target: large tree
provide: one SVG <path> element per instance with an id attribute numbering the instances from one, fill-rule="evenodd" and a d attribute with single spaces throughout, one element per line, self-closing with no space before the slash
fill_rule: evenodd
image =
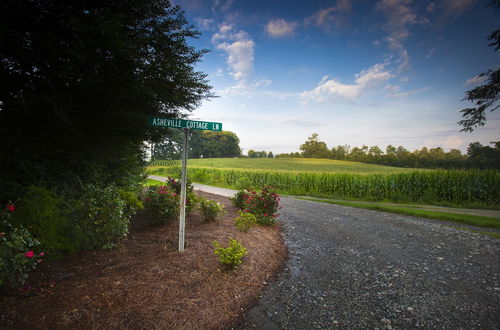
<path id="1" fill-rule="evenodd" d="M 305 143 L 300 146 L 300 150 L 302 151 L 302 157 L 309 158 L 329 158 L 330 154 L 330 151 L 327 146 L 326 143 L 318 140 L 318 133 L 313 133 L 308 139 Z"/>
<path id="2" fill-rule="evenodd" d="M 0 3 L 0 117 L 0 138 L 3 150 L 0 154 L 0 200 L 13 197 L 23 187 L 31 183 L 41 182 L 54 184 L 67 183 L 71 179 L 108 181 L 123 184 L 139 174 L 144 140 L 159 140 L 163 130 L 148 128 L 146 116 L 182 117 L 194 109 L 202 100 L 212 96 L 205 74 L 196 71 L 194 67 L 206 50 L 197 50 L 188 44 L 188 39 L 200 35 L 185 19 L 179 7 L 172 7 L 168 0 L 111 0 L 107 1 L 5 0 Z"/>
<path id="3" fill-rule="evenodd" d="M 500 67 L 488 70 L 477 76 L 486 80 L 484 84 L 470 90 L 466 91 L 464 100 L 474 103 L 475 107 L 466 108 L 461 110 L 462 118 L 464 118 L 457 123 L 462 127 L 461 131 L 467 131 L 471 132 L 476 128 L 480 126 L 484 126 L 486 121 L 486 110 L 495 111 L 500 107 L 499 101 L 500 99 Z M 490 33 L 488 37 L 490 41 L 489 46 L 493 46 L 496 52 L 500 49 L 500 28 Z M 490 2 L 488 6 L 496 7 L 496 9 L 500 9 L 500 0 L 495 0 Z"/>

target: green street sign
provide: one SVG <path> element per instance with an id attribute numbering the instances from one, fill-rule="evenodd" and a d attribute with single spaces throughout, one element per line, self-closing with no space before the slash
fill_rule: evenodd
<path id="1" fill-rule="evenodd" d="M 184 128 L 200 130 L 222 131 L 222 123 L 212 122 L 199 121 L 179 119 L 166 118 L 150 117 L 149 120 L 149 126 L 160 127 L 180 128 Z"/>

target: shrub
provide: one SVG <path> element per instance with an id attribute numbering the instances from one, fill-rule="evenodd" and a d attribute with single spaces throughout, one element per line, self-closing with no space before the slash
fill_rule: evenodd
<path id="1" fill-rule="evenodd" d="M 257 224 L 257 221 L 256 216 L 250 213 L 246 213 L 241 211 L 238 213 L 240 214 L 235 220 L 235 225 L 237 229 L 244 232 L 248 232 L 249 229 L 253 226 Z"/>
<path id="2" fill-rule="evenodd" d="M 232 197 L 230 199 L 233 205 L 239 209 L 244 209 L 245 205 L 245 203 L 244 196 L 249 193 L 248 192 L 247 190 L 243 190 L 239 191 Z"/>
<path id="3" fill-rule="evenodd" d="M 224 205 L 221 204 L 212 200 L 206 199 L 205 198 L 200 200 L 199 207 L 204 216 L 204 220 L 207 222 L 214 221 L 220 216 L 224 215 Z"/>
<path id="4" fill-rule="evenodd" d="M 83 185 L 83 191 L 81 196 L 75 203 L 75 219 L 76 223 L 79 248 L 83 250 L 101 248 L 111 248 L 118 239 L 125 237 L 128 233 L 129 219 L 125 210 L 126 204 L 120 196 L 119 191 L 113 186 L 101 187 L 91 184 Z"/>
<path id="5" fill-rule="evenodd" d="M 279 207 L 279 201 L 280 199 L 278 194 L 271 190 L 272 188 L 268 186 L 263 189 L 262 192 L 258 193 L 254 191 L 244 193 L 243 195 L 244 205 L 243 210 L 253 214 L 256 218 L 259 225 L 274 225 L 276 220 L 277 215 L 277 211 Z"/>
<path id="6" fill-rule="evenodd" d="M 78 249 L 77 244 L 77 240 L 74 236 L 73 223 L 69 210 L 67 201 L 45 188 L 36 186 L 31 186 L 27 190 L 24 196 L 20 199 L 18 208 L 12 215 L 12 224 L 17 227 L 23 226 L 41 243 L 41 247 L 51 259 L 74 253 Z"/>
<path id="7" fill-rule="evenodd" d="M 10 223 L 11 219 L 11 213 L 15 211 L 14 204 L 9 203 L 5 210 L 0 210 L 0 288 L 5 289 L 14 288 L 22 284 L 27 280 L 29 271 L 34 269 L 43 256 L 44 252 L 36 253 L 33 251 L 39 244 L 23 226 L 15 227 Z"/>
<path id="8" fill-rule="evenodd" d="M 139 197 L 139 195 L 135 192 L 127 190 L 121 189 L 119 191 L 120 197 L 125 203 L 125 211 L 127 215 L 127 216 L 131 217 L 132 216 L 136 213 L 144 208 L 143 204 Z"/>
<path id="9" fill-rule="evenodd" d="M 215 240 L 213 243 L 214 248 L 214 252 L 219 258 L 219 262 L 231 269 L 233 269 L 237 266 L 242 263 L 242 259 L 248 252 L 237 240 L 230 238 L 229 239 L 228 247 L 226 248 L 221 247 L 218 241 Z"/>
<path id="10" fill-rule="evenodd" d="M 196 207 L 197 201 L 197 200 L 193 192 L 193 186 L 190 180 L 188 178 L 186 185 L 186 212 L 188 213 Z M 182 185 L 182 181 L 171 177 L 168 177 L 165 184 L 175 191 L 179 199 L 179 204 L 180 202 L 180 198 Z"/>
<path id="11" fill-rule="evenodd" d="M 152 224 L 164 224 L 179 215 L 179 198 L 177 193 L 169 185 L 164 185 L 162 186 L 149 186 L 146 191 L 143 202 L 148 216 Z"/>

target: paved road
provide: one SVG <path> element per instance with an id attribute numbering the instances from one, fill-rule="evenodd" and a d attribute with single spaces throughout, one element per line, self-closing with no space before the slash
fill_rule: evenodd
<path id="1" fill-rule="evenodd" d="M 264 291 L 257 305 L 248 312 L 242 329 L 329 329 L 333 328 L 354 329 L 406 329 L 410 328 L 461 329 L 500 329 L 500 240 L 486 236 L 458 230 L 438 221 L 295 199 L 283 198 L 280 219 L 283 226 L 283 235 L 289 250 L 290 257 L 283 272 Z M 235 191 L 217 188 L 222 195 L 232 195 Z M 202 190 L 215 193 L 209 186 L 197 186 Z"/>

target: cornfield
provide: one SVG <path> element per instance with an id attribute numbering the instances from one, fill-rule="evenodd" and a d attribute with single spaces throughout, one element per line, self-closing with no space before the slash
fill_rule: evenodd
<path id="1" fill-rule="evenodd" d="M 189 178 L 195 182 L 233 187 L 237 188 L 272 186 L 282 193 L 296 195 L 326 196 L 339 199 L 368 200 L 380 200 L 433 203 L 447 203 L 455 205 L 485 204 L 490 205 L 500 205 L 500 175 L 497 171 L 461 170 L 429 170 L 421 171 L 413 170 L 405 172 L 360 174 L 356 173 L 311 172 L 277 170 L 255 170 L 199 167 L 190 165 L 188 171 Z M 180 162 L 176 161 L 166 161 L 171 162 L 169 167 L 151 168 L 149 173 L 163 175 L 178 175 Z"/>

